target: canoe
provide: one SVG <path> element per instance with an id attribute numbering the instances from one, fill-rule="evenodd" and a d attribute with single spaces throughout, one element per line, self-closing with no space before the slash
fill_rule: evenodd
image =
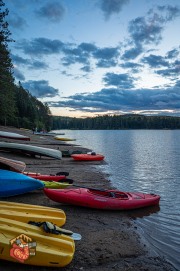
<path id="1" fill-rule="evenodd" d="M 56 202 L 75 205 L 99 209 L 123 210 L 133 209 L 145 207 L 158 204 L 160 199 L 160 195 L 151 194 L 147 194 L 136 192 L 125 192 L 114 190 L 102 190 L 82 188 L 68 189 L 59 190 L 53 189 L 49 189 L 45 188 L 44 193 L 52 200 Z"/>
<path id="2" fill-rule="evenodd" d="M 11 139 L 22 140 L 30 141 L 30 137 L 22 135 L 21 134 L 8 132 L 0 131 L 0 137 L 5 138 Z"/>
<path id="3" fill-rule="evenodd" d="M 40 147 L 27 144 L 20 144 L 14 143 L 0 142 L 0 150 L 10 151 L 15 152 L 13 151 L 18 152 L 26 154 L 33 156 L 38 155 L 41 157 L 41 156 L 45 156 L 57 159 L 61 159 L 62 158 L 62 154 L 61 151 L 53 149 Z"/>
<path id="4" fill-rule="evenodd" d="M 4 170 L 0 170 L 0 197 L 6 197 L 13 196 L 26 193 L 37 189 L 44 188 L 44 183 L 38 180 L 24 175 L 25 174 L 17 173 L 12 171 Z"/>
<path id="5" fill-rule="evenodd" d="M 72 261 L 75 251 L 75 245 L 74 241 L 70 236 L 63 234 L 58 234 L 60 235 L 45 232 L 42 228 L 22 222 L 10 219 L 4 218 L 0 218 L 0 241 L 1 239 L 0 248 L 1 248 L 0 259 L 23 264 L 40 266 L 63 267 L 67 265 Z"/>
<path id="6" fill-rule="evenodd" d="M 57 225 L 60 226 L 64 225 L 66 221 L 66 216 L 63 210 L 44 206 L 28 204 L 12 202 L 0 201 L 0 217 L 11 219 L 27 223 L 31 221 L 39 222 L 48 221 Z"/>
<path id="7" fill-rule="evenodd" d="M 14 171 L 21 172 L 25 170 L 26 166 L 26 164 L 24 162 L 16 160 L 10 159 L 4 157 L 0 157 L 0 169 L 2 169 Z"/>
<path id="8" fill-rule="evenodd" d="M 71 156 L 74 160 L 79 161 L 102 161 L 104 158 L 104 156 L 100 154 L 91 154 L 88 153 L 84 154 L 72 154 Z"/>
<path id="9" fill-rule="evenodd" d="M 62 141 L 75 141 L 77 139 L 64 138 L 61 137 L 57 135 L 57 136 L 54 137 L 54 139 Z"/>

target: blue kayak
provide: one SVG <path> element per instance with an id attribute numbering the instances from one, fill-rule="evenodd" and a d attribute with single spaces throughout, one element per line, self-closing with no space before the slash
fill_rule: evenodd
<path id="1" fill-rule="evenodd" d="M 44 183 L 36 179 L 32 178 L 20 173 L 12 172 L 14 171 L 2 170 L 0 168 L 0 197 L 6 197 L 13 196 L 30 192 L 37 189 L 44 188 Z"/>

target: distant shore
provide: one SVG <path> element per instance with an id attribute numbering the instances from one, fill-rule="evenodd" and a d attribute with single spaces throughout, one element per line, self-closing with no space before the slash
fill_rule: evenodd
<path id="1" fill-rule="evenodd" d="M 75 241 L 76 248 L 74 257 L 71 263 L 67 266 L 63 268 L 54 268 L 30 266 L 11 262 L 1 261 L 1 270 L 12 271 L 18 270 L 19 271 L 60 271 L 109 271 L 113 270 L 122 271 L 175 271 L 171 264 L 162 257 L 155 255 L 151 251 L 149 244 L 144 241 L 140 235 L 137 227 L 133 220 L 128 216 L 126 212 L 97 210 L 55 203 L 46 197 L 43 191 L 37 191 L 26 194 L 2 199 L 2 200 L 42 205 L 59 208 L 64 210 L 66 214 L 67 220 L 64 228 L 80 233 L 82 236 L 82 241 Z M 90 187 L 99 188 L 111 188 L 111 184 L 108 180 L 108 176 L 98 170 L 98 164 L 104 162 L 75 162 L 71 157 L 65 157 L 59 160 L 44 157 L 40 158 L 36 157 L 35 158 L 21 154 L 0 151 L 0 156 L 25 162 L 26 164 L 26 171 L 37 172 L 44 174 L 55 174 L 60 171 L 65 171 L 69 172 L 68 178 L 74 179 L 74 184 Z M 56 140 L 52 136 L 34 135 L 32 131 L 8 127 L 0 126 L 0 131 L 7 131 L 24 135 L 29 136 L 31 140 L 27 142 L 20 140 L 12 140 L 0 137 L 0 141 L 13 142 L 27 144 L 62 150 L 84 150 L 86 146 L 77 146 L 70 143 L 64 144 Z"/>

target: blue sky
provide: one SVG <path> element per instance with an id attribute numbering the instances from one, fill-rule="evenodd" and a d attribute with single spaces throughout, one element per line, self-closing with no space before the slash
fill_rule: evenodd
<path id="1" fill-rule="evenodd" d="M 50 108 L 53 115 L 80 117 L 95 116 L 105 114 L 114 114 L 135 113 L 169 115 L 180 116 L 180 40 L 179 36 L 180 16 L 180 0 L 174 0 L 38 0 L 5 0 L 5 6 L 10 10 L 7 19 L 14 43 L 9 44 L 14 68 L 14 74 L 16 81 L 20 81 L 24 88 L 29 90 L 31 94 L 43 102 L 48 102 Z"/>

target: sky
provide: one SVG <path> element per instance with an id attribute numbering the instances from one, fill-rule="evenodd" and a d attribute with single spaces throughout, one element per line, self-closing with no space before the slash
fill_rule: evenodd
<path id="1" fill-rule="evenodd" d="M 15 83 L 21 82 L 22 86 L 43 103 L 47 102 L 53 115 L 75 117 L 90 117 L 108 114 L 135 114 L 180 116 L 180 39 L 179 35 L 180 23 L 180 0 L 175 0 L 4 0 L 5 6 L 10 11 L 6 19 L 9 24 L 9 29 L 15 42 L 9 44 L 14 71 Z"/>

